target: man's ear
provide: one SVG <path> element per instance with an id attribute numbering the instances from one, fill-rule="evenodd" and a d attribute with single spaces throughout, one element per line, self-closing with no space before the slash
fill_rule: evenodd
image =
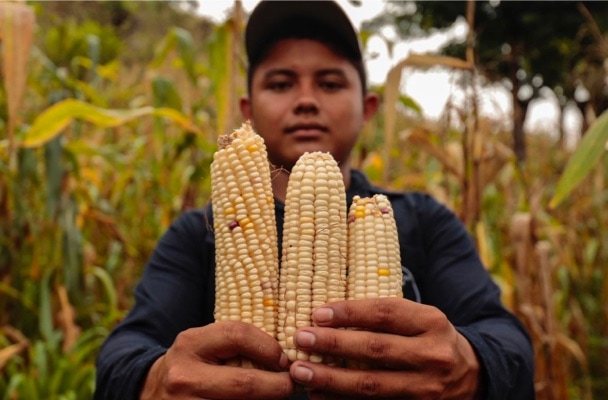
<path id="1" fill-rule="evenodd" d="M 367 92 L 364 99 L 364 121 L 367 122 L 374 116 L 379 107 L 380 99 L 377 93 L 371 92 Z"/>
<path id="2" fill-rule="evenodd" d="M 248 97 L 241 97 L 239 102 L 239 106 L 242 116 L 244 120 L 253 120 L 252 116 L 251 103 Z"/>

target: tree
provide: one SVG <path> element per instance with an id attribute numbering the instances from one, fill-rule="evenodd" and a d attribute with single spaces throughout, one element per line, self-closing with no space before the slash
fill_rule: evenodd
<path id="1" fill-rule="evenodd" d="M 585 80 L 571 73 L 577 67 L 587 73 L 601 64 L 592 45 L 598 41 L 590 35 L 591 29 L 583 29 L 589 22 L 581 12 L 581 4 L 592 15 L 608 16 L 608 2 L 599 2 L 483 1 L 476 4 L 474 21 L 475 57 L 478 69 L 488 82 L 500 82 L 511 94 L 513 109 L 513 148 L 519 161 L 525 160 L 526 150 L 523 126 L 530 102 L 540 96 L 540 90 L 543 86 L 557 92 L 562 108 L 573 98 L 577 87 L 587 84 L 596 93 L 591 79 Z M 392 2 L 387 6 L 390 12 L 371 22 L 366 28 L 371 30 L 386 24 L 393 24 L 402 37 L 425 34 L 434 29 L 442 29 L 450 26 L 459 18 L 463 18 L 466 11 L 465 2 L 425 1 L 408 1 L 404 2 Z M 447 54 L 464 57 L 465 43 L 453 43 L 442 50 Z M 601 92 L 598 96 L 606 98 L 608 94 Z"/>

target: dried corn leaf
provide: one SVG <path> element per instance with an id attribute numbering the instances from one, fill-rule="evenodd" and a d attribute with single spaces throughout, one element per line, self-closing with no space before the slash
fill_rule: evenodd
<path id="1" fill-rule="evenodd" d="M 16 329 L 9 326 L 2 327 L 2 332 L 5 337 L 11 340 L 17 342 L 0 350 L 0 372 L 4 368 L 7 363 L 14 357 L 23 351 L 29 346 L 29 342 L 25 336 L 21 332 Z"/>
<path id="2" fill-rule="evenodd" d="M 59 323 L 64 333 L 63 344 L 63 349 L 65 353 L 74 346 L 81 332 L 80 327 L 75 322 L 76 313 L 68 297 L 68 293 L 65 287 L 62 285 L 57 288 L 57 294 L 59 299 L 60 309 L 58 317 Z"/>
<path id="3" fill-rule="evenodd" d="M 8 114 L 8 135 L 9 143 L 12 143 L 18 112 L 25 92 L 27 73 L 27 61 L 33 38 L 35 22 L 35 16 L 32 8 L 24 4 L 8 2 L 0 2 L 0 39 L 2 43 L 2 64 L 4 83 L 6 90 Z"/>
<path id="4" fill-rule="evenodd" d="M 0 372 L 4 367 L 12 358 L 20 353 L 27 348 L 27 343 L 17 343 L 8 346 L 0 350 Z"/>
<path id="5" fill-rule="evenodd" d="M 454 69 L 467 70 L 473 70 L 473 65 L 466 61 L 455 57 L 426 54 L 410 54 L 407 58 L 401 61 L 396 67 L 401 69 L 407 66 L 422 68 L 427 68 L 440 66 Z"/>
<path id="6" fill-rule="evenodd" d="M 574 357 L 581 366 L 586 367 L 587 365 L 587 358 L 579 343 L 563 334 L 564 333 L 558 333 L 555 338 L 558 346 L 562 348 L 569 354 Z"/>
<path id="7" fill-rule="evenodd" d="M 402 70 L 407 67 L 428 68 L 437 66 L 463 70 L 472 70 L 473 66 L 464 60 L 452 57 L 426 54 L 411 54 L 399 62 L 393 67 L 388 72 L 385 84 L 384 95 L 385 109 L 384 107 L 385 139 L 385 158 L 388 163 L 384 173 L 383 181 L 388 182 L 391 168 L 390 161 L 390 152 L 393 147 L 396 126 L 397 114 L 395 106 L 400 95 Z"/>
<path id="8" fill-rule="evenodd" d="M 451 153 L 434 144 L 430 139 L 430 132 L 423 128 L 417 127 L 409 128 L 399 133 L 400 140 L 406 140 L 414 146 L 423 150 L 441 162 L 445 169 L 460 179 L 462 179 L 463 171 L 462 164 L 458 164 L 458 160 L 454 159 Z"/>

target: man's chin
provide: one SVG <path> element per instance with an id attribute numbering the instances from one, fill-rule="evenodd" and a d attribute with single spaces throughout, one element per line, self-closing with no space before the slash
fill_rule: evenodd
<path id="1" fill-rule="evenodd" d="M 294 147 L 298 156 L 298 157 L 306 152 L 313 152 L 317 151 L 326 152 L 331 152 L 331 148 L 324 143 L 316 142 L 303 142 L 297 143 Z"/>
<path id="2" fill-rule="evenodd" d="M 320 143 L 299 143 L 295 144 L 286 144 L 290 149 L 289 154 L 283 154 L 283 156 L 272 161 L 273 165 L 278 168 L 280 167 L 289 170 L 293 167 L 301 155 L 307 152 L 313 152 L 317 151 L 326 152 L 331 152 L 330 148 Z"/>

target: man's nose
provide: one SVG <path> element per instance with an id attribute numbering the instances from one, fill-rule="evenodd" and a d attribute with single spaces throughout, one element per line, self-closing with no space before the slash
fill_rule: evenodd
<path id="1" fill-rule="evenodd" d="M 319 110 L 319 102 L 314 89 L 313 85 L 302 85 L 298 94 L 295 106 L 295 110 L 296 114 L 306 114 L 317 113 Z"/>

